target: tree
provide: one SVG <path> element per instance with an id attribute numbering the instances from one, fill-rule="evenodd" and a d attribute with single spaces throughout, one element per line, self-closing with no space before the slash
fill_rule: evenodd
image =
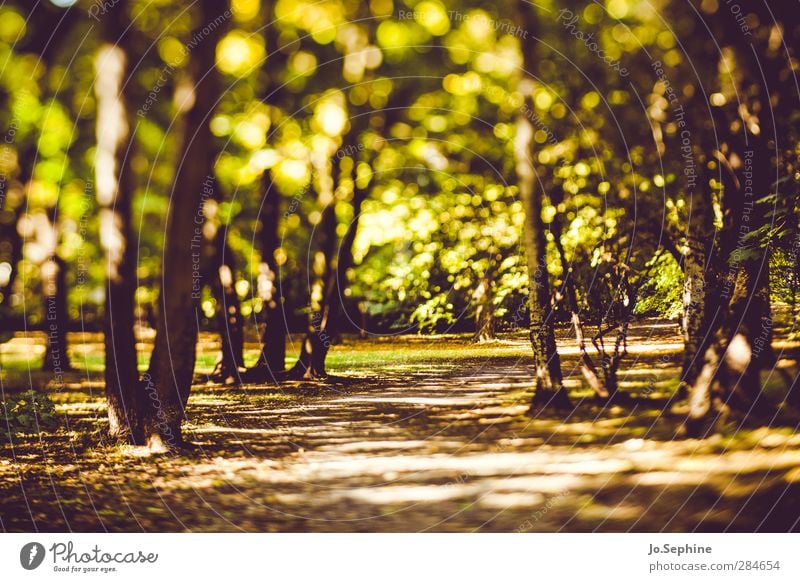
<path id="1" fill-rule="evenodd" d="M 97 52 L 95 90 L 97 101 L 95 179 L 100 225 L 100 244 L 103 250 L 106 276 L 103 327 L 105 347 L 105 379 L 109 424 L 109 435 L 112 439 L 138 444 L 142 442 L 141 423 L 141 398 L 134 325 L 134 310 L 136 286 L 136 252 L 131 222 L 131 207 L 135 189 L 134 176 L 129 160 L 135 145 L 135 136 L 131 129 L 136 113 L 131 111 L 131 56 L 127 51 L 131 35 L 127 1 L 122 1 L 103 19 L 102 42 Z"/>
<path id="2" fill-rule="evenodd" d="M 571 403 L 562 382 L 560 359 L 556 348 L 549 278 L 547 267 L 545 230 L 542 218 L 542 199 L 534 163 L 535 156 L 533 135 L 535 131 L 532 121 L 523 111 L 533 111 L 533 84 L 537 62 L 535 33 L 538 29 L 537 17 L 532 6 L 523 0 L 519 0 L 517 5 L 519 25 L 531 34 L 520 39 L 523 56 L 523 69 L 518 89 L 529 107 L 521 109 L 517 116 L 515 151 L 518 186 L 525 213 L 524 233 L 523 237 L 529 277 L 530 340 L 533 348 L 536 385 L 532 401 L 532 411 L 542 407 L 571 408 Z"/>
<path id="3" fill-rule="evenodd" d="M 45 314 L 45 331 L 47 336 L 46 347 L 42 368 L 45 371 L 59 373 L 71 369 L 68 350 L 67 334 L 69 330 L 69 317 L 67 307 L 67 296 L 66 275 L 67 263 L 54 251 L 40 266 L 44 310 Z M 58 227 L 54 221 L 52 228 L 55 232 Z M 53 238 L 58 235 L 54 232 Z"/>
<path id="4" fill-rule="evenodd" d="M 143 378 L 145 392 L 144 439 L 150 449 L 159 453 L 183 445 L 181 428 L 193 376 L 197 335 L 198 280 L 193 271 L 193 257 L 198 256 L 202 247 L 203 203 L 212 197 L 215 181 L 208 171 L 214 167 L 213 137 L 209 128 L 209 118 L 218 102 L 220 87 L 215 65 L 216 44 L 225 26 L 228 3 L 224 0 L 202 0 L 199 4 L 199 18 L 193 34 L 199 41 L 189 56 L 193 83 L 193 103 L 186 113 L 186 130 L 179 164 L 172 188 L 164 247 L 155 344 L 148 373 Z"/>
<path id="5" fill-rule="evenodd" d="M 245 368 L 243 351 L 244 347 L 244 332 L 240 301 L 235 286 L 237 271 L 234 255 L 227 241 L 228 225 L 222 223 L 219 216 L 221 196 L 216 184 L 212 187 L 215 197 L 205 201 L 203 213 L 206 223 L 203 229 L 206 251 L 208 255 L 203 272 L 203 278 L 208 281 L 216 301 L 217 328 L 221 345 L 221 356 L 210 378 L 226 385 L 239 384 Z"/>
<path id="6" fill-rule="evenodd" d="M 16 207 L 10 208 L 6 191 L 9 185 L 5 179 L 0 186 L 3 190 L 3 205 L 0 209 L 0 320 L 6 330 L 11 330 L 12 311 L 10 307 L 10 301 L 14 285 L 18 272 L 17 266 L 22 257 L 22 241 L 17 228 L 24 204 L 19 200 L 14 200 Z"/>
<path id="7" fill-rule="evenodd" d="M 475 315 L 475 339 L 478 343 L 482 343 L 492 341 L 496 339 L 496 326 L 494 296 L 494 262 L 490 257 L 490 266 L 483 275 L 473 295 L 476 302 Z"/>
<path id="8" fill-rule="evenodd" d="M 337 226 L 335 190 L 342 191 L 332 185 L 319 190 L 322 209 L 318 241 L 318 252 L 324 263 L 317 273 L 316 286 L 320 293 L 319 300 L 312 291 L 312 309 L 307 332 L 302 342 L 298 360 L 290 373 L 290 377 L 310 379 L 326 378 L 325 362 L 332 340 L 338 332 L 338 320 L 343 309 L 343 292 L 346 286 L 347 271 L 351 268 L 353 261 L 353 246 L 360 216 L 361 206 L 368 193 L 367 189 L 359 186 L 359 180 L 353 175 L 350 202 L 353 218 L 337 245 Z M 363 150 L 358 141 L 370 115 L 365 112 L 350 118 L 350 129 L 345 136 L 343 146 L 334 153 L 332 174 L 337 177 L 337 184 L 344 182 L 342 161 L 348 157 L 354 174 L 358 157 L 354 154 Z"/>
<path id="9" fill-rule="evenodd" d="M 258 268 L 257 292 L 262 304 L 262 315 L 261 354 L 255 365 L 246 372 L 244 379 L 248 382 L 278 382 L 285 372 L 286 340 L 288 333 L 281 273 L 276 256 L 281 246 L 279 231 L 281 200 L 280 192 L 269 171 L 265 171 L 261 179 L 261 202 L 258 213 L 258 223 L 261 261 Z M 279 25 L 275 18 L 274 2 L 269 4 L 266 10 L 264 33 L 265 43 L 270 53 L 265 66 L 266 87 L 261 90 L 262 101 L 271 104 L 281 103 L 286 97 L 285 85 L 280 82 L 280 73 L 286 69 L 287 56 L 279 47 Z"/>
<path id="10" fill-rule="evenodd" d="M 276 255 L 280 247 L 280 241 L 278 235 L 278 224 L 280 212 L 280 195 L 276 187 L 271 184 L 266 189 L 259 217 L 262 263 L 259 270 L 258 289 L 260 297 L 264 303 L 263 318 L 264 329 L 261 337 L 262 349 L 261 356 L 256 367 L 260 375 L 253 379 L 265 381 L 270 379 L 274 382 L 285 369 L 286 344 L 287 328 L 281 277 Z"/>
<path id="11" fill-rule="evenodd" d="M 344 292 L 347 286 L 348 270 L 353 266 L 353 248 L 361 213 L 361 207 L 369 192 L 365 183 L 371 179 L 371 175 L 365 179 L 358 176 L 358 166 L 364 146 L 361 141 L 372 117 L 372 108 L 365 104 L 354 109 L 344 127 L 333 136 L 322 126 L 322 133 L 341 139 L 340 146 L 327 153 L 328 157 L 315 164 L 317 203 L 320 219 L 315 228 L 316 240 L 309 241 L 309 251 L 314 254 L 308 268 L 310 308 L 306 331 L 296 364 L 288 373 L 288 378 L 321 379 L 327 376 L 325 364 L 329 349 L 339 330 L 339 320 L 344 308 Z M 355 74 L 348 70 L 348 59 L 354 53 L 360 55 L 369 48 L 365 46 L 373 31 L 359 29 L 360 40 L 345 46 L 343 77 L 351 82 L 374 78 L 363 65 Z M 339 238 L 340 225 L 337 215 L 338 202 L 347 202 L 353 219 L 344 229 L 344 234 Z M 375 116 L 387 126 L 387 117 L 394 117 L 398 111 L 397 97 L 403 92 L 395 90 L 385 116 Z M 339 108 L 343 117 L 347 108 L 341 92 L 328 95 L 331 108 Z M 359 5 L 354 11 L 361 14 L 366 8 Z"/>
<path id="12" fill-rule="evenodd" d="M 702 29 L 713 31 L 715 41 L 723 48 L 720 57 L 720 91 L 708 96 L 717 129 L 717 147 L 709 154 L 718 164 L 722 195 L 723 232 L 721 253 L 726 272 L 720 283 L 721 304 L 710 328 L 712 339 L 704 350 L 702 366 L 690 392 L 690 408 L 686 426 L 690 434 L 701 434 L 708 422 L 723 421 L 732 408 L 748 412 L 770 410 L 761 391 L 760 372 L 776 362 L 772 347 L 772 324 L 768 282 L 769 249 L 756 234 L 763 231 L 767 219 L 765 205 L 779 184 L 775 177 L 780 174 L 782 145 L 777 120 L 781 119 L 781 110 L 794 105 L 775 93 L 791 58 L 785 38 L 792 39 L 796 33 L 796 16 L 776 20 L 768 10 L 756 6 L 751 9 L 757 18 L 770 25 L 745 34 L 739 22 L 716 6 L 702 5 Z"/>
<path id="13" fill-rule="evenodd" d="M 581 372 L 588 385 L 592 388 L 596 395 L 602 398 L 607 398 L 610 394 L 600 377 L 593 360 L 587 350 L 583 320 L 581 316 L 574 277 L 561 239 L 563 234 L 562 218 L 557 214 L 553 221 L 553 236 L 561 265 L 562 272 L 564 296 L 569 310 L 577 344 L 580 354 L 580 362 Z M 558 205 L 561 201 L 560 196 L 555 196 L 553 202 Z"/>

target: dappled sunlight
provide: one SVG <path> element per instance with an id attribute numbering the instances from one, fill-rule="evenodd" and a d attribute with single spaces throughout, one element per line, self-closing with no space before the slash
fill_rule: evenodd
<path id="1" fill-rule="evenodd" d="M 679 342 L 663 342 L 655 343 L 651 342 L 643 343 L 634 343 L 631 339 L 631 343 L 628 347 L 628 354 L 638 354 L 659 355 L 669 353 L 680 353 L 683 348 L 683 344 Z M 577 356 L 580 352 L 579 347 L 567 345 L 565 346 L 559 346 L 559 353 L 566 356 Z"/>
<path id="2" fill-rule="evenodd" d="M 474 399 L 467 397 L 457 398 L 459 397 L 445 398 L 441 398 L 420 396 L 418 397 L 354 397 L 342 399 L 341 402 L 366 402 L 415 405 L 426 406 L 472 406 Z"/>
<path id="3" fill-rule="evenodd" d="M 800 529 L 800 188 L 797 83 L 800 19 L 765 4 L 698 0 L 686 11 L 676 0 L 575 2 L 416 0 L 83 0 L 8 1 L 0 5 L 0 127 L 0 531 L 389 531 L 783 531 Z"/>
<path id="4" fill-rule="evenodd" d="M 469 484 L 453 484 L 446 486 L 409 486 L 395 485 L 379 488 L 357 488 L 348 491 L 341 496 L 356 501 L 379 505 L 426 503 L 433 503 L 474 497 L 480 490 L 480 486 Z"/>
<path id="5" fill-rule="evenodd" d="M 527 521 L 532 531 L 652 528 L 723 527 L 747 498 L 759 498 L 779 512 L 796 498 L 784 495 L 786 487 L 800 487 L 800 437 L 789 427 L 761 427 L 701 440 L 675 440 L 674 419 L 660 395 L 676 370 L 654 354 L 636 360 L 621 378 L 622 389 L 642 392 L 628 404 L 604 406 L 589 399 L 572 413 L 526 416 L 532 384 L 525 345 L 482 345 L 483 357 L 474 359 L 475 345 L 456 337 L 439 339 L 449 343 L 452 365 L 431 367 L 441 356 L 413 345 L 424 341 L 391 344 L 384 339 L 334 347 L 331 371 L 345 380 L 322 383 L 294 382 L 279 386 L 245 385 L 235 388 L 200 383 L 193 390 L 185 433 L 194 446 L 182 457 L 158 457 L 137 446 L 114 449 L 73 432 L 15 445 L 16 462 L 0 461 L 5 504 L 13 503 L 18 482 L 44 499 L 51 497 L 50 476 L 75 499 L 65 510 L 72 525 L 101 523 L 112 529 L 165 526 L 164 517 L 177 510 L 182 530 L 335 530 L 342 521 L 372 530 L 411 531 L 428 529 L 462 531 L 479 522 L 486 531 L 514 531 Z M 102 425 L 105 406 L 101 387 L 90 376 L 84 383 L 78 378 L 54 396 L 58 413 L 80 428 Z M 118 499 L 145 495 L 162 499 L 143 510 L 115 509 Z M 371 364 L 372 375 L 361 381 L 352 361 L 335 359 L 340 350 L 355 353 Z M 715 511 L 707 512 L 701 494 L 719 499 Z M 679 521 L 670 521 L 676 506 L 688 508 Z M 376 366 L 374 357 L 391 352 L 392 360 Z M 643 386 L 652 382 L 660 388 L 650 398 Z M 103 483 L 103 489 L 86 493 L 85 484 Z M 579 374 L 568 382 L 582 390 Z M 749 527 L 742 515 L 733 527 Z M 48 458 L 46 474 L 36 464 Z M 671 345 L 660 336 L 653 345 Z M 95 518 L 91 505 L 103 510 Z M 566 370 L 572 358 L 565 353 Z"/>

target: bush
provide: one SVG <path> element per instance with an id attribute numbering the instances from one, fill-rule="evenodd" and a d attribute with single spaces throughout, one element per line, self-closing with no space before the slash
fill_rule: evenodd
<path id="1" fill-rule="evenodd" d="M 19 434 L 37 434 L 41 431 L 55 428 L 58 424 L 54 403 L 46 393 L 30 390 L 15 397 L 0 401 L 0 441 L 9 440 Z"/>
<path id="2" fill-rule="evenodd" d="M 649 276 L 640 289 L 638 302 L 635 308 L 636 315 L 654 316 L 674 320 L 679 319 L 683 311 L 682 299 L 683 289 L 683 273 L 681 267 L 669 253 L 663 253 Z"/>

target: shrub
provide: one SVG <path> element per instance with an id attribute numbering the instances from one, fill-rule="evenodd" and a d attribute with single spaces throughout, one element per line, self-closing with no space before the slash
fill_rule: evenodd
<path id="1" fill-rule="evenodd" d="M 30 390 L 14 397 L 10 397 L 0 402 L 0 441 L 9 440 L 19 434 L 37 434 L 41 431 L 53 429 L 58 425 L 54 403 L 46 393 Z"/>

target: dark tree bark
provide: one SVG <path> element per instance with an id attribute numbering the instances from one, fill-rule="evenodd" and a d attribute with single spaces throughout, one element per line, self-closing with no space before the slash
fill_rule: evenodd
<path id="1" fill-rule="evenodd" d="M 687 429 L 694 435 L 711 428 L 707 421 L 724 422 L 732 408 L 746 412 L 765 411 L 767 404 L 761 395 L 760 372 L 775 362 L 772 346 L 772 324 L 768 282 L 768 253 L 756 242 L 730 236 L 732 232 L 756 229 L 764 224 L 763 211 L 753 204 L 753 193 L 747 194 L 738 185 L 745 183 L 734 178 L 742 168 L 731 168 L 732 174 L 723 180 L 726 204 L 733 206 L 733 230 L 729 232 L 724 250 L 728 266 L 727 278 L 721 283 L 718 308 L 710 324 L 711 337 L 703 353 L 702 365 L 693 384 L 689 399 L 690 407 Z M 768 194 L 770 190 L 769 152 L 759 147 L 753 154 L 753 165 L 746 170 L 752 173 L 753 192 L 760 192 L 759 197 Z M 750 144 L 756 144 L 760 141 L 755 135 Z"/>
<path id="2" fill-rule="evenodd" d="M 186 114 L 186 133 L 182 150 L 184 154 L 179 165 L 171 193 L 162 266 L 162 277 L 155 343 L 148 373 L 143 377 L 145 392 L 144 438 L 150 450 L 163 452 L 182 445 L 181 425 L 190 391 L 196 356 L 199 287 L 195 266 L 199 260 L 203 242 L 204 202 L 213 196 L 214 178 L 208 171 L 214 167 L 213 138 L 209 128 L 209 121 L 219 97 L 219 81 L 215 67 L 215 49 L 227 20 L 218 18 L 229 8 L 226 0 L 201 0 L 198 22 L 193 34 L 203 40 L 191 51 L 190 62 L 194 83 L 194 102 Z"/>
<path id="3" fill-rule="evenodd" d="M 521 110 L 517 116 L 515 150 L 518 185 L 525 216 L 523 239 L 525 247 L 529 280 L 530 337 L 534 358 L 536 382 L 531 411 L 542 407 L 571 408 L 571 404 L 563 383 L 559 356 L 556 347 L 547 265 L 545 232 L 542 217 L 542 194 L 538 190 L 538 181 L 534 164 L 533 137 L 535 130 L 531 120 Z M 519 89 L 527 104 L 526 111 L 533 111 L 533 78 L 537 64 L 535 33 L 538 29 L 535 8 L 523 0 L 519 0 L 517 5 L 519 22 L 523 30 L 532 33 L 520 40 L 523 54 L 523 69 Z"/>
<path id="4" fill-rule="evenodd" d="M 220 339 L 221 355 L 208 379 L 227 385 L 238 385 L 244 380 L 241 375 L 245 372 L 244 361 L 244 324 L 240 301 L 234 285 L 237 279 L 235 259 L 226 237 L 228 230 L 226 225 L 222 224 L 219 213 L 219 206 L 223 197 L 213 177 L 203 188 L 213 194 L 213 199 L 203 201 L 203 217 L 205 221 L 202 230 L 204 241 L 202 251 L 203 256 L 200 280 L 207 283 L 216 303 L 217 331 Z M 195 290 L 195 300 L 201 294 L 202 290 Z M 209 175 L 213 175 L 213 168 L 209 168 Z"/>
<path id="5" fill-rule="evenodd" d="M 11 321 L 11 298 L 15 281 L 19 271 L 18 266 L 22 256 L 22 240 L 18 230 L 18 224 L 25 207 L 25 197 L 15 201 L 16 206 L 10 208 L 9 199 L 9 192 L 10 180 L 0 181 L 0 324 L 3 330 L 0 334 L 0 341 L 5 341 L 12 336 L 14 327 Z"/>
<path id="6" fill-rule="evenodd" d="M 288 333 L 281 275 L 276 255 L 281 245 L 279 234 L 280 208 L 280 193 L 275 185 L 269 172 L 265 172 L 262 178 L 263 199 L 259 214 L 259 233 L 261 257 L 257 282 L 257 293 L 262 302 L 261 322 L 263 329 L 261 336 L 261 354 L 257 363 L 244 374 L 243 380 L 247 382 L 267 382 L 278 383 L 285 373 L 286 343 Z M 281 102 L 285 95 L 280 79 L 280 73 L 285 69 L 287 55 L 278 48 L 280 40 L 275 22 L 274 2 L 269 2 L 265 9 L 265 20 L 268 24 L 264 31 L 266 45 L 271 50 L 265 72 L 267 83 L 263 93 L 263 102 L 272 103 Z"/>
<path id="7" fill-rule="evenodd" d="M 354 187 L 351 202 L 353 210 L 353 219 L 337 247 L 336 240 L 336 230 L 337 224 L 333 202 L 323 212 L 320 230 L 324 233 L 319 248 L 326 258 L 326 264 L 323 277 L 318 283 L 322 285 L 323 297 L 317 309 L 314 309 L 310 318 L 308 331 L 302 343 L 298 361 L 290 372 L 290 377 L 308 379 L 321 379 L 327 376 L 325 363 L 330 346 L 338 331 L 339 319 L 344 310 L 343 293 L 346 286 L 347 271 L 352 267 L 353 261 L 352 247 L 355 240 L 362 204 L 368 193 L 367 188 L 360 188 L 353 179 Z M 359 128 L 354 127 L 349 134 L 342 151 L 358 152 L 357 141 L 360 134 Z"/>
<path id="8" fill-rule="evenodd" d="M 276 253 L 280 247 L 279 231 L 280 195 L 270 178 L 269 174 L 265 174 L 263 181 L 264 197 L 259 214 L 259 232 L 262 258 L 257 281 L 257 292 L 262 301 L 262 319 L 263 329 L 261 337 L 262 348 L 260 357 L 256 365 L 247 371 L 244 379 L 248 382 L 271 382 L 276 383 L 280 380 L 285 369 L 287 327 L 279 265 L 276 259 Z"/>
<path id="9" fill-rule="evenodd" d="M 336 233 L 337 221 L 335 211 L 335 189 L 334 181 L 338 164 L 334 158 L 329 177 L 323 174 L 319 176 L 319 191 L 318 200 L 321 207 L 321 216 L 319 224 L 314 230 L 316 241 L 309 241 L 308 275 L 309 279 L 309 297 L 310 309 L 306 333 L 302 341 L 298 360 L 288 374 L 289 379 L 324 379 L 326 375 L 324 354 L 329 346 L 332 338 L 324 333 L 323 312 L 326 308 L 325 302 L 328 297 L 328 285 L 330 281 L 330 275 L 333 271 L 334 254 L 336 249 Z"/>
<path id="10" fill-rule="evenodd" d="M 773 190 L 780 149 L 769 90 L 777 85 L 784 65 L 780 54 L 772 55 L 763 47 L 769 30 L 758 31 L 750 36 L 743 35 L 735 22 L 726 16 L 706 14 L 704 18 L 719 45 L 730 49 L 742 86 L 736 88 L 743 100 L 729 108 L 714 108 L 715 123 L 718 127 L 719 147 L 712 153 L 719 163 L 723 194 L 723 217 L 725 224 L 722 257 L 727 264 L 727 275 L 720 283 L 722 306 L 712 325 L 713 341 L 704 351 L 703 365 L 691 390 L 689 415 L 685 426 L 689 434 L 699 435 L 712 428 L 715 421 L 723 421 L 733 407 L 746 413 L 771 410 L 761 393 L 760 372 L 776 361 L 771 346 L 772 332 L 768 280 L 769 248 L 763 248 L 755 238 L 746 236 L 766 225 L 765 209 L 759 202 Z"/>
<path id="11" fill-rule="evenodd" d="M 241 380 L 240 374 L 244 371 L 244 337 L 243 320 L 239 298 L 235 288 L 236 266 L 232 251 L 225 239 L 226 230 L 224 226 L 216 225 L 216 231 L 209 242 L 212 252 L 209 278 L 217 304 L 217 324 L 221 345 L 221 357 L 212 376 L 213 379 L 227 385 L 239 384 Z M 214 230 L 206 228 L 206 231 Z"/>
<path id="12" fill-rule="evenodd" d="M 561 239 L 563 229 L 560 216 L 555 216 L 553 223 L 553 234 L 556 247 L 559 254 L 562 270 L 564 295 L 570 313 L 577 344 L 580 354 L 580 369 L 585 380 L 599 398 L 608 398 L 609 392 L 600 378 L 593 360 L 587 349 L 584 330 L 577 297 L 576 287 L 571 268 L 566 258 L 566 254 Z M 553 201 L 557 203 L 561 200 Z"/>
<path id="13" fill-rule="evenodd" d="M 626 263 L 622 263 L 615 266 L 615 276 L 614 289 L 611 296 L 611 303 L 598 323 L 598 333 L 592 338 L 592 342 L 600 357 L 600 368 L 603 374 L 603 383 L 609 398 L 615 397 L 618 387 L 618 371 L 621 361 L 627 354 L 627 339 L 629 326 L 637 300 L 638 290 L 630 283 L 630 266 Z M 606 346 L 605 336 L 613 332 L 617 332 L 611 348 Z"/>
<path id="14" fill-rule="evenodd" d="M 103 324 L 105 351 L 105 378 L 110 438 L 134 444 L 142 443 L 141 418 L 141 398 L 134 326 L 135 321 L 136 255 L 132 225 L 132 202 L 135 190 L 135 177 L 127 162 L 134 139 L 130 132 L 133 116 L 128 104 L 130 58 L 124 48 L 123 36 L 129 25 L 127 18 L 127 2 L 122 2 L 103 19 L 103 41 L 96 58 L 96 73 L 95 90 L 98 111 L 96 131 L 97 145 L 95 163 L 96 187 L 100 224 L 100 243 L 104 253 L 106 277 L 106 291 Z"/>

